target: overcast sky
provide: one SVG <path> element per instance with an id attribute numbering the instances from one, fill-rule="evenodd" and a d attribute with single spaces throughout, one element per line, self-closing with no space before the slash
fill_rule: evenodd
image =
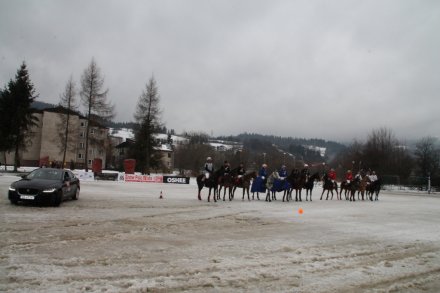
<path id="1" fill-rule="evenodd" d="M 137 101 L 149 79 L 154 75 L 159 88 L 163 123 L 178 133 L 185 131 L 202 131 L 215 136 L 237 134 L 245 132 L 309 138 L 321 138 L 349 142 L 356 138 L 362 140 L 374 129 L 387 127 L 400 139 L 416 139 L 429 135 L 440 136 L 440 1 L 419 0 L 357 1 L 272 0 L 262 1 L 159 0 L 155 1 L 39 0 L 32 1 L 0 0 L 0 86 L 4 87 L 15 74 L 23 60 L 27 63 L 31 79 L 42 102 L 57 103 L 69 77 L 73 76 L 78 88 L 81 75 L 93 57 L 101 69 L 109 91 L 108 98 L 116 107 L 116 121 L 132 121 Z"/>

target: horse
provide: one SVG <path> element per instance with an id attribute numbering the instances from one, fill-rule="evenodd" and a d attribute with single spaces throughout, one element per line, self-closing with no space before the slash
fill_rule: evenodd
<path id="1" fill-rule="evenodd" d="M 257 174 L 255 170 L 244 175 L 240 178 L 236 178 L 233 182 L 232 197 L 234 197 L 235 190 L 238 188 L 242 188 L 243 190 L 243 195 L 242 200 L 244 200 L 245 193 L 247 193 L 248 199 L 249 201 L 250 199 L 250 195 L 249 190 L 250 192 L 251 181 L 256 178 Z M 257 196 L 258 198 L 258 193 Z"/>
<path id="2" fill-rule="evenodd" d="M 312 192 L 314 185 L 315 181 L 320 181 L 321 179 L 319 173 L 320 172 L 317 172 L 310 176 L 308 176 L 303 188 L 306 190 L 306 201 L 308 201 L 308 196 L 310 191 L 310 201 L 312 201 Z"/>
<path id="3" fill-rule="evenodd" d="M 346 180 L 342 182 L 341 181 L 340 188 L 340 192 L 339 192 L 342 199 L 342 195 L 344 191 L 345 199 L 348 200 L 350 195 L 351 195 L 351 182 L 349 182 Z"/>
<path id="4" fill-rule="evenodd" d="M 202 201 L 201 195 L 201 191 L 203 187 L 207 187 L 209 189 L 208 198 L 208 203 L 210 200 L 211 192 L 213 189 L 213 198 L 215 202 L 217 201 L 216 196 L 216 195 L 218 191 L 218 185 L 219 171 L 217 171 L 212 173 L 209 177 L 210 178 L 206 178 L 205 174 L 202 174 L 196 177 L 196 180 L 198 188 L 198 199 Z"/>
<path id="5" fill-rule="evenodd" d="M 303 173 L 299 173 L 297 169 L 293 169 L 290 175 L 287 179 L 291 186 L 290 190 L 289 188 L 289 192 L 290 200 L 292 197 L 292 193 L 294 189 L 296 194 L 295 198 L 295 202 L 296 200 L 297 202 L 299 197 L 299 201 L 302 201 L 301 194 L 301 192 L 307 180 L 307 174 Z"/>
<path id="6" fill-rule="evenodd" d="M 381 187 L 381 181 L 379 177 L 378 179 L 372 182 L 370 180 L 370 184 L 367 184 L 367 189 L 366 187 L 367 194 L 367 198 L 369 197 L 370 200 L 373 201 L 373 195 L 375 195 L 375 201 L 378 201 L 378 197 Z"/>
<path id="7" fill-rule="evenodd" d="M 369 178 L 366 176 L 364 176 L 360 181 L 359 187 L 358 190 L 358 200 L 360 200 L 360 195 L 362 199 L 363 201 L 364 199 L 364 195 L 366 194 L 366 190 L 368 182 L 369 182 Z"/>
<path id="8" fill-rule="evenodd" d="M 273 171 L 268 177 L 266 185 L 267 190 L 266 201 L 276 200 L 276 192 L 284 192 L 283 197 L 283 202 L 286 197 L 288 202 L 289 191 L 291 187 L 289 182 L 285 179 L 282 179 L 277 171 Z M 269 197 L 272 196 L 272 198 Z"/>
<path id="9" fill-rule="evenodd" d="M 359 177 L 355 177 L 355 179 L 351 181 L 347 184 L 346 189 L 349 193 L 349 200 L 351 201 L 355 201 L 355 196 L 356 192 L 359 188 L 360 184 L 361 181 Z M 342 186 L 341 188 L 341 193 L 342 191 Z"/>
<path id="10" fill-rule="evenodd" d="M 320 200 L 322 200 L 322 197 L 325 191 L 327 190 L 327 196 L 326 200 L 328 200 L 329 194 L 330 191 L 332 195 L 331 199 L 333 199 L 333 190 L 335 190 L 337 197 L 338 200 L 342 199 L 339 197 L 337 183 L 328 178 L 327 174 L 325 174 L 322 179 L 323 183 L 323 189 Z"/>
<path id="11" fill-rule="evenodd" d="M 217 199 L 220 200 L 221 198 L 221 189 L 224 188 L 223 202 L 224 200 L 225 202 L 225 197 L 227 189 L 229 189 L 228 192 L 230 202 L 233 198 L 233 190 L 235 178 L 230 174 L 226 174 L 224 175 L 219 177 L 219 181 L 218 179 L 219 185 L 219 189 L 217 193 Z"/>

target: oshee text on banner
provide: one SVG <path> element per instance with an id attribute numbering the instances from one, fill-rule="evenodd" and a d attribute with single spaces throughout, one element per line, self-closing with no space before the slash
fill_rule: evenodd
<path id="1" fill-rule="evenodd" d="M 182 184 L 189 184 L 190 179 L 189 177 L 171 176 L 163 176 L 163 183 L 167 183 Z"/>
<path id="2" fill-rule="evenodd" d="M 141 175 L 129 174 L 125 174 L 124 180 L 127 182 L 139 182 L 158 183 L 162 183 L 163 181 L 163 176 L 155 176 Z"/>

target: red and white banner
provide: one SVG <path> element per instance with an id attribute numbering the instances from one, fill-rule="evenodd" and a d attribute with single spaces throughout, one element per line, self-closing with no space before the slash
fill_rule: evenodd
<path id="1" fill-rule="evenodd" d="M 163 176 L 155 176 L 143 175 L 129 174 L 125 174 L 124 180 L 127 182 L 138 182 L 157 183 L 162 183 L 163 181 Z"/>

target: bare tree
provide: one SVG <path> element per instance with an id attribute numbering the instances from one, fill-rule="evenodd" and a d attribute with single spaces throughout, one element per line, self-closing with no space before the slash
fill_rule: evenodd
<path id="1" fill-rule="evenodd" d="M 428 136 L 421 139 L 417 142 L 415 154 L 417 159 L 416 160 L 419 169 L 419 173 L 423 176 L 430 176 L 434 177 L 437 174 L 440 167 L 440 150 L 436 148 L 436 144 L 437 138 Z"/>
<path id="2" fill-rule="evenodd" d="M 78 109 L 76 98 L 76 94 L 75 84 L 72 77 L 70 77 L 66 84 L 64 92 L 60 96 L 60 100 L 59 105 L 61 106 L 64 113 L 59 114 L 60 118 L 60 122 L 58 126 L 62 154 L 63 152 L 62 166 L 65 166 L 66 160 L 66 154 L 68 149 L 75 148 L 74 140 L 74 136 L 77 132 L 71 125 L 71 114 Z"/>
<path id="3" fill-rule="evenodd" d="M 90 131 L 91 123 L 100 123 L 111 120 L 114 116 L 114 106 L 107 101 L 107 97 L 108 89 L 103 90 L 104 83 L 104 79 L 101 75 L 101 71 L 93 58 L 89 65 L 85 70 L 81 78 L 81 100 L 86 112 L 87 123 L 86 130 L 85 159 L 85 168 L 88 172 L 88 154 L 90 139 Z"/>

